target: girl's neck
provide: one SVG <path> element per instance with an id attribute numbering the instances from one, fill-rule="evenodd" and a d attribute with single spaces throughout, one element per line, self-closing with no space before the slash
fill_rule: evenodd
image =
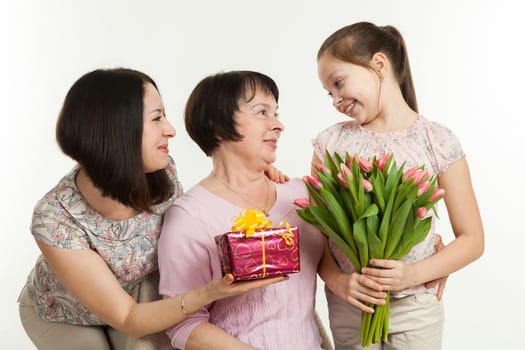
<path id="1" fill-rule="evenodd" d="M 415 122 L 419 118 L 419 114 L 410 108 L 401 96 L 397 96 L 393 101 L 385 101 L 381 110 L 377 116 L 373 120 L 366 124 L 362 125 L 365 128 L 378 133 L 403 131 L 409 129 Z"/>
<path id="2" fill-rule="evenodd" d="M 379 133 L 396 132 L 404 131 L 410 128 L 417 120 L 420 116 L 415 112 L 411 110 L 411 113 L 394 116 L 385 116 L 379 115 L 372 121 L 368 123 L 361 126 L 371 131 Z"/>
<path id="3" fill-rule="evenodd" d="M 101 190 L 93 184 L 93 183 L 81 166 L 76 176 L 75 181 L 77 187 L 85 202 L 101 215 L 109 219 L 116 221 L 120 221 L 132 218 L 134 216 L 138 214 L 136 210 L 117 201 L 107 196 L 103 196 Z"/>
<path id="4" fill-rule="evenodd" d="M 376 133 L 397 132 L 409 129 L 419 117 L 418 113 L 411 108 L 407 103 L 404 98 L 398 82 L 393 76 L 387 75 L 382 84 L 378 105 L 377 116 L 367 123 L 361 126 Z"/>

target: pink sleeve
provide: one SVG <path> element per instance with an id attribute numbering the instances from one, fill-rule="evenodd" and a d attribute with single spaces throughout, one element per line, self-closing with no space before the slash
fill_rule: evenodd
<path id="1" fill-rule="evenodd" d="M 432 152 L 434 156 L 437 167 L 436 173 L 440 175 L 444 174 L 448 168 L 459 159 L 465 157 L 465 155 L 458 138 L 450 129 L 436 122 L 431 122 L 427 130 L 428 138 L 431 142 Z"/>
<path id="2" fill-rule="evenodd" d="M 160 238 L 158 244 L 158 257 L 160 277 L 159 292 L 162 296 L 167 297 L 179 295 L 203 285 L 210 281 L 212 277 L 210 266 L 209 243 L 201 237 L 206 235 L 194 233 L 205 229 L 202 222 L 189 214 L 181 207 L 174 205 L 167 210 Z M 189 335 L 200 323 L 209 321 L 209 314 L 207 308 L 203 307 L 180 323 L 167 331 L 173 347 L 178 348 L 184 348 Z"/>
<path id="3" fill-rule="evenodd" d="M 333 133 L 331 129 L 331 127 L 320 132 L 312 141 L 312 143 L 315 155 L 322 161 L 326 160 L 325 159 L 325 150 L 331 142 L 330 141 L 332 137 Z"/>

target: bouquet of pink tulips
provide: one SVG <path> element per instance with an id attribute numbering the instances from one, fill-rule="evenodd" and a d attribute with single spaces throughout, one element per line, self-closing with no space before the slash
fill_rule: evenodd
<path id="1" fill-rule="evenodd" d="M 358 272 L 368 265 L 370 259 L 399 259 L 408 253 L 412 247 L 423 240 L 430 230 L 432 217 L 426 215 L 430 209 L 435 210 L 434 206 L 444 195 L 444 190 L 437 187 L 437 176 L 430 176 L 423 167 L 415 167 L 404 171 L 404 164 L 398 166 L 393 160 L 393 154 L 388 154 L 380 158 L 366 159 L 345 154 L 344 159 L 338 153 L 330 154 L 327 150 L 325 163 L 317 164 L 316 176 L 304 176 L 303 180 L 308 188 L 312 201 L 303 198 L 295 200 L 295 204 L 301 208 L 297 210 L 299 216 L 316 227 L 335 242 L 352 262 Z M 389 312 L 389 293 L 387 293 L 386 303 L 382 305 L 370 305 L 375 309 L 373 314 L 362 312 L 361 334 L 362 345 L 366 347 L 383 339 L 387 340 Z"/>

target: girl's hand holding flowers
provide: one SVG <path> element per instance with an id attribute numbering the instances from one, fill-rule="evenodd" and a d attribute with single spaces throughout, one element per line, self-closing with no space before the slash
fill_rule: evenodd
<path id="1" fill-rule="evenodd" d="M 417 274 L 412 270 L 418 266 L 408 265 L 402 261 L 398 260 L 371 259 L 369 263 L 372 267 L 366 267 L 362 269 L 362 274 L 369 277 L 371 279 L 381 285 L 382 289 L 386 291 L 397 291 L 417 285 L 422 284 L 422 282 L 415 279 Z M 438 300 L 441 300 L 448 276 L 446 277 L 432 281 L 425 281 L 425 288 L 432 288 L 434 285 L 439 284 L 437 295 Z M 445 246 L 440 235 L 436 234 L 434 238 L 434 247 L 436 252 L 442 250 Z"/>
<path id="2" fill-rule="evenodd" d="M 327 287 L 336 295 L 350 304 L 364 312 L 373 313 L 374 309 L 365 303 L 380 305 L 384 305 L 387 294 L 383 290 L 382 286 L 370 278 L 356 272 L 350 274 L 342 272 L 339 272 L 336 277 L 327 282 Z"/>
<path id="3" fill-rule="evenodd" d="M 407 264 L 400 260 L 371 259 L 369 263 L 370 267 L 364 267 L 361 273 L 376 282 L 382 286 L 383 290 L 390 291 L 399 291 L 422 283 L 413 279 L 417 275 L 414 272 L 415 265 Z"/>

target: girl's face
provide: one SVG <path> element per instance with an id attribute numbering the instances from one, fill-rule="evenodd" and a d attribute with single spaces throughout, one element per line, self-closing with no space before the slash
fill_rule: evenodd
<path id="1" fill-rule="evenodd" d="M 372 121 L 379 114 L 379 93 L 380 81 L 377 74 L 371 69 L 339 60 L 328 54 L 324 54 L 318 61 L 318 76 L 323 86 L 332 98 L 334 107 L 340 112 L 354 119 L 360 124 L 366 124 Z"/>
<path id="2" fill-rule="evenodd" d="M 154 172 L 164 168 L 168 165 L 168 139 L 175 136 L 175 130 L 166 118 L 162 100 L 156 88 L 151 83 L 145 84 L 144 105 L 144 112 L 143 116 L 144 120 L 142 140 L 142 156 L 144 164 L 144 168 L 146 173 Z"/>
<path id="3" fill-rule="evenodd" d="M 235 154 L 234 156 L 240 158 L 244 164 L 253 164 L 257 167 L 261 166 L 264 167 L 276 161 L 276 151 L 280 135 L 284 128 L 283 124 L 279 121 L 277 112 L 278 106 L 276 101 L 272 94 L 269 94 L 257 88 L 254 98 L 248 102 L 240 100 L 238 104 L 238 110 L 235 114 L 236 131 L 243 136 L 242 141 L 232 141 L 222 142 L 221 145 L 226 152 Z"/>

